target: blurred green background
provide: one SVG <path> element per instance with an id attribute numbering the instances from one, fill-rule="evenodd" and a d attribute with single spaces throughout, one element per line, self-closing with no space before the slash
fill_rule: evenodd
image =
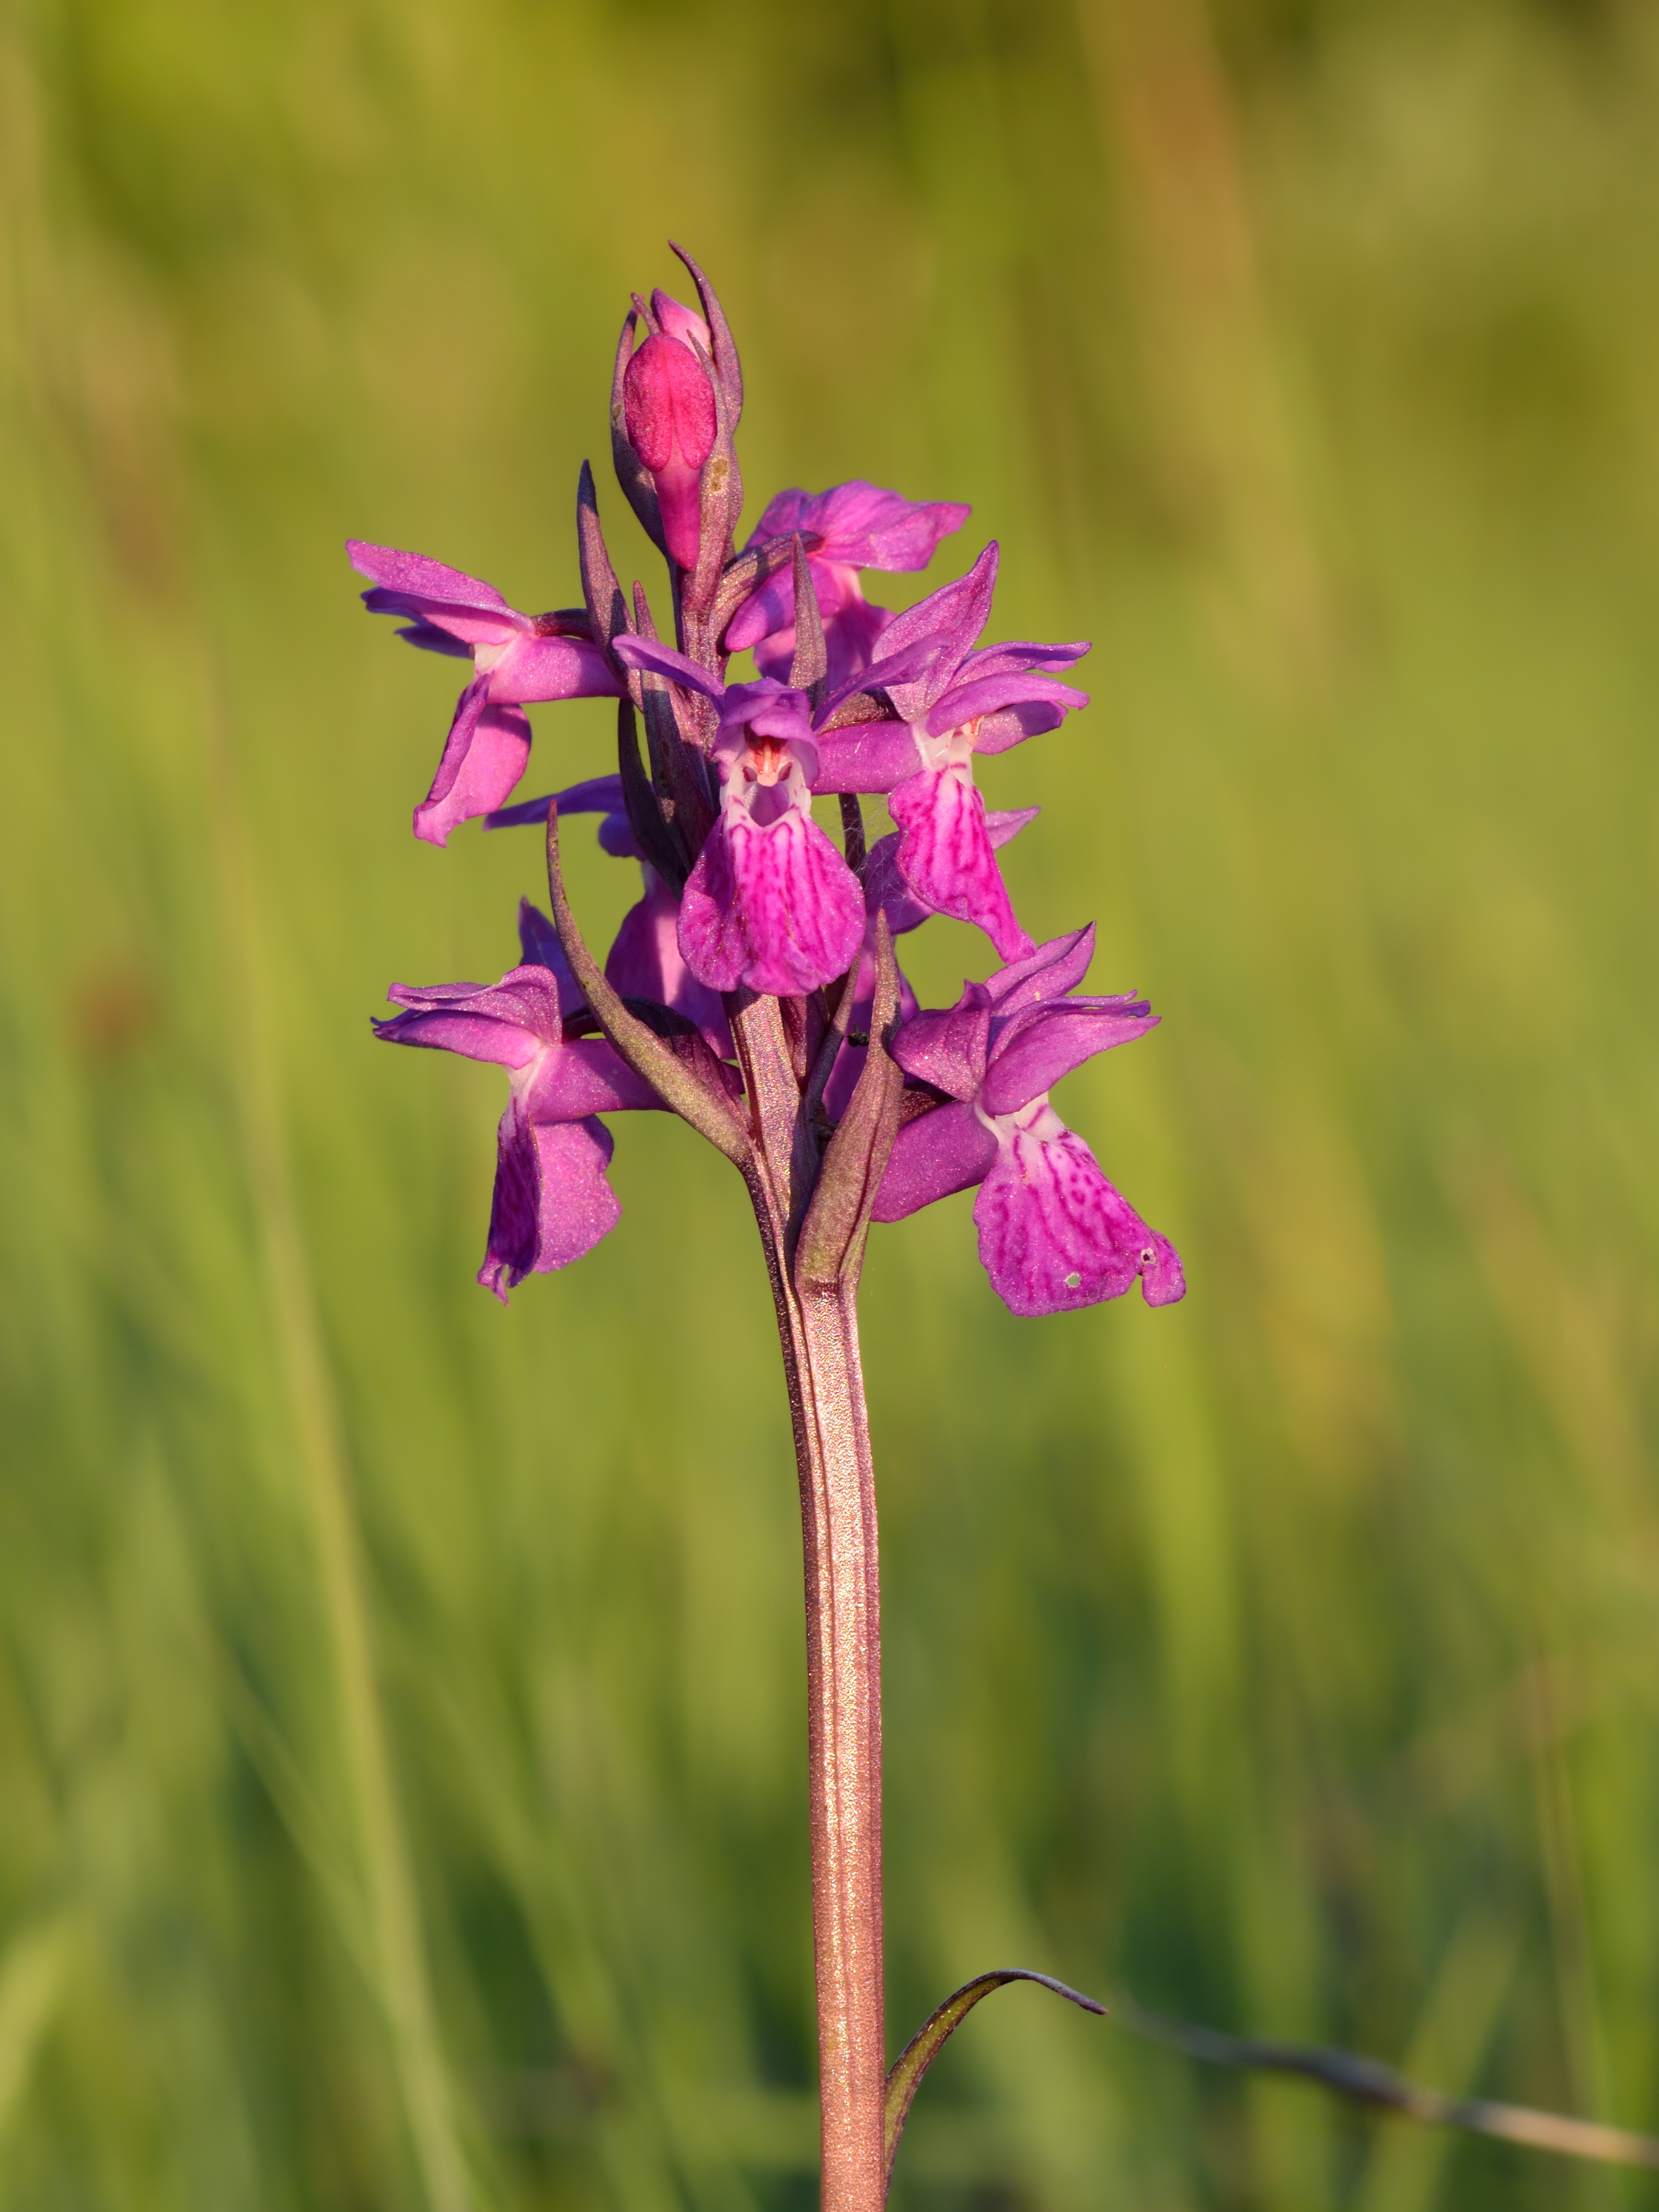
<path id="1" fill-rule="evenodd" d="M 1036 934 L 1100 920 L 1094 988 L 1145 988 L 1165 1026 L 1069 1081 L 1060 1107 L 1188 1265 L 1188 1303 L 1014 1322 L 977 1270 L 966 1198 L 874 1239 L 864 1311 L 884 1537 L 891 2038 L 974 1971 L 1017 1961 L 1241 2031 L 1350 2044 L 1437 2081 L 1659 2130 L 1659 1506 L 1654 1480 L 1659 470 L 1659 12 L 1632 0 L 910 0 L 789 9 L 730 0 L 8 1 L 0 21 L 0 536 L 9 732 L 1 823 L 0 2202 L 35 2209 L 803 2212 L 815 2150 L 798 1534 L 787 1419 L 758 1252 L 736 1180 L 666 1119 L 618 1124 L 619 1232 L 503 1311 L 477 1288 L 501 1088 L 495 1072 L 371 1044 L 386 984 L 501 973 L 534 836 L 410 840 L 458 678 L 362 617 L 340 542 L 355 533 L 438 555 L 535 610 L 578 595 L 570 522 L 578 463 L 603 453 L 609 361 L 629 288 L 675 283 L 671 231 L 712 271 L 746 357 L 750 501 L 854 476 L 975 506 L 934 580 L 1003 540 L 997 635 L 1093 636 L 1090 712 L 987 770 L 993 804 L 1042 803 L 1007 871 Z M 976 2014 L 927 2083 L 900 2160 L 902 2210 L 1640 2207 L 1656 2184 L 1371 2122 L 1294 2086 L 1217 2078 L 1025 1990 Z M 530 791 L 607 766 L 605 708 L 541 708 Z M 910 944 L 923 995 L 952 994 L 988 950 L 942 922 Z M 585 836 L 572 840 L 577 902 L 600 936 L 630 891 Z M 620 566 L 647 550 L 601 481 Z"/>

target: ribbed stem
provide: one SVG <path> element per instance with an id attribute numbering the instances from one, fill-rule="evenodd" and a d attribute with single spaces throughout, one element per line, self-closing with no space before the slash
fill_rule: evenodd
<path id="1" fill-rule="evenodd" d="M 811 1812 L 822 2138 L 822 2203 L 825 2212 L 878 2212 L 886 2190 L 884 2130 L 884 2049 L 882 1905 L 880 1634 L 877 1517 L 853 1290 L 798 1297 L 786 1345 L 800 1486 L 807 1629 Z"/>
<path id="2" fill-rule="evenodd" d="M 879 2212 L 885 2197 L 879 1596 L 876 1503 L 857 1331 L 854 1281 L 803 1290 L 793 1281 L 792 1257 L 802 1182 L 812 1170 L 804 1159 L 800 1097 L 775 1000 L 760 1000 L 733 1012 L 733 1026 L 758 1143 L 747 1177 L 770 1273 L 793 1419 L 801 1501 L 807 1638 L 811 1847 L 822 2137 L 822 2212 Z"/>

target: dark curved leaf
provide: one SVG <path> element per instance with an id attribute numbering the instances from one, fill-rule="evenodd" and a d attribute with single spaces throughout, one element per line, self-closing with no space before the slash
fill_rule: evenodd
<path id="1" fill-rule="evenodd" d="M 987 1972 L 959 1988 L 933 2013 L 896 2060 L 887 2075 L 884 2118 L 887 2172 L 890 2179 L 897 2145 L 910 2106 L 925 2073 L 957 2026 L 981 1999 L 1005 1984 L 1021 1981 L 1036 1983 L 1092 2014 L 1104 2015 L 1109 2008 L 1098 2001 L 1053 1978 L 1031 1970 L 1007 1969 Z"/>

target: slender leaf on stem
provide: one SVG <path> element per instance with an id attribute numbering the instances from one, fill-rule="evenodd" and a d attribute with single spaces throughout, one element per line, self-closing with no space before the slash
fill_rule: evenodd
<path id="1" fill-rule="evenodd" d="M 590 464 L 584 459 L 580 474 L 577 511 L 578 551 L 586 609 L 593 635 L 612 668 L 626 684 L 635 707 L 641 703 L 641 683 L 637 672 L 627 667 L 610 649 L 615 635 L 629 627 L 627 604 L 607 548 L 599 517 L 596 489 Z"/>
<path id="2" fill-rule="evenodd" d="M 714 365 L 729 408 L 732 427 L 734 431 L 741 416 L 744 401 L 743 378 L 738 354 L 719 299 L 703 270 L 685 250 L 671 240 L 670 247 L 694 278 L 704 318 L 710 331 Z"/>
<path id="3" fill-rule="evenodd" d="M 1008 1969 L 987 1972 L 959 1988 L 933 2013 L 896 2060 L 887 2075 L 884 2125 L 887 2166 L 889 2179 L 902 2130 L 916 2092 L 927 2070 L 958 2025 L 981 1999 L 1005 1984 L 1022 1981 L 1037 1984 L 1092 2014 L 1104 2015 L 1109 2008 L 1097 2000 L 1054 1978 L 1032 1970 Z"/>
<path id="4" fill-rule="evenodd" d="M 885 915 L 877 922 L 877 976 L 867 1057 L 852 1098 L 830 1143 L 797 1245 L 794 1269 L 797 1284 L 823 1285 L 857 1279 L 875 1198 L 896 1134 L 903 1077 L 887 1048 L 897 1007 L 897 969 Z M 851 986 L 842 995 L 848 1002 Z"/>
<path id="5" fill-rule="evenodd" d="M 854 988 L 859 962 L 856 955 L 853 966 L 841 981 L 834 1014 L 830 1017 L 803 1094 L 802 1115 L 810 1124 L 817 1112 L 841 1048 L 847 1041 L 854 996 Z"/>
<path id="6" fill-rule="evenodd" d="M 791 543 L 795 621 L 795 642 L 790 677 L 791 686 L 807 692 L 814 714 L 822 706 L 825 694 L 828 665 L 827 648 L 820 607 L 801 536 L 796 532 Z"/>
<path id="7" fill-rule="evenodd" d="M 714 445 L 703 464 L 699 482 L 699 550 L 695 572 L 681 574 L 681 608 L 696 633 L 686 637 L 687 647 L 698 659 L 713 660 L 711 618 L 721 574 L 732 553 L 733 528 L 743 505 L 742 478 L 735 446 L 735 423 L 722 382 L 708 355 L 693 342 L 696 358 L 708 374 L 715 411 L 716 428 Z"/>
<path id="8" fill-rule="evenodd" d="M 547 822 L 547 866 L 553 917 L 564 954 L 605 1036 L 629 1066 L 647 1081 L 668 1105 L 741 1170 L 749 1168 L 753 1149 L 747 1130 L 723 1089 L 718 1092 L 701 1080 L 668 1042 L 631 1012 L 599 967 L 584 940 L 569 905 L 560 865 L 556 801 L 550 801 Z"/>
<path id="9" fill-rule="evenodd" d="M 627 820 L 642 857 L 678 893 L 689 872 L 664 817 L 657 793 L 641 757 L 636 722 L 632 702 L 625 698 L 618 702 L 618 765 Z"/>
<path id="10" fill-rule="evenodd" d="M 653 777 L 689 866 L 694 863 L 715 817 L 702 746 L 706 737 L 712 734 L 714 717 L 712 703 L 696 690 L 678 689 L 678 707 L 666 678 L 642 669 L 643 706 Z M 634 586 L 635 635 L 653 644 L 659 640 L 643 586 L 636 580 Z"/>

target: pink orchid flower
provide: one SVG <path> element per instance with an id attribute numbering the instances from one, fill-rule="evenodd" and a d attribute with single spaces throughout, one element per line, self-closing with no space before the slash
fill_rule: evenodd
<path id="1" fill-rule="evenodd" d="M 673 649 L 624 632 L 612 642 L 626 665 L 663 675 L 718 703 L 721 713 L 709 752 L 720 781 L 720 810 L 684 888 L 678 928 L 678 945 L 693 976 L 721 993 L 739 988 L 780 995 L 803 995 L 845 972 L 860 946 L 866 922 L 863 893 L 845 860 L 811 815 L 819 753 L 805 694 L 769 678 L 728 686 Z"/>
<path id="2" fill-rule="evenodd" d="M 908 889 L 897 866 L 898 836 L 893 833 L 878 840 L 868 851 L 864 878 L 866 923 L 848 1029 L 854 1035 L 866 1034 L 872 1020 L 878 968 L 877 917 L 884 915 L 893 939 L 916 929 L 930 918 L 931 911 Z M 866 1048 L 850 1041 L 841 1048 L 824 1093 L 824 1109 L 833 1121 L 845 1110 L 866 1061 Z M 1000 849 L 1036 819 L 1041 810 L 1035 807 L 986 813 L 987 830 L 994 848 Z M 899 1012 L 908 1021 L 921 1012 L 914 992 L 902 969 L 898 970 Z"/>
<path id="3" fill-rule="evenodd" d="M 897 864 L 908 885 L 929 910 L 975 924 L 985 931 L 1005 962 L 1029 956 L 1033 943 L 1016 918 L 998 866 L 973 773 L 975 755 L 999 753 L 1059 724 L 1067 711 L 1088 704 L 1088 696 L 1044 672 L 1068 667 L 1089 650 L 1087 644 L 1014 643 L 973 650 L 989 617 L 999 550 L 993 542 L 966 575 L 895 617 L 881 634 L 881 659 L 865 672 L 866 683 L 881 683 L 899 719 L 819 731 L 817 790 L 889 794 L 889 812 L 901 832 Z"/>
<path id="4" fill-rule="evenodd" d="M 416 647 L 472 660 L 476 674 L 459 698 L 433 786 L 412 817 L 416 836 L 442 847 L 459 823 L 501 806 L 520 781 L 528 763 L 532 732 L 523 705 L 584 696 L 618 696 L 621 687 L 592 636 L 586 613 L 576 609 L 530 617 L 513 609 L 492 586 L 432 559 L 362 541 L 347 542 L 352 565 L 374 586 L 362 596 L 370 611 L 408 617 L 398 635 Z"/>
<path id="5" fill-rule="evenodd" d="M 386 995 L 404 1011 L 374 1025 L 383 1041 L 449 1051 L 507 1067 L 511 1094 L 497 1133 L 497 1166 L 486 1254 L 477 1280 L 502 1300 L 528 1274 L 561 1268 L 584 1255 L 617 1224 L 621 1208 L 605 1176 L 614 1143 L 598 1115 L 612 1110 L 660 1109 L 660 1098 L 603 1038 L 567 1035 L 586 1009 L 549 921 L 526 901 L 520 904 L 520 933 L 524 961 L 492 986 L 465 983 L 426 988 L 392 986 Z"/>
<path id="6" fill-rule="evenodd" d="M 1054 1083 L 1097 1054 L 1143 1036 L 1158 1023 L 1147 1003 L 1131 995 L 1087 998 L 1074 992 L 1093 955 L 1093 926 L 1052 940 L 981 984 L 969 982 L 953 1010 L 915 1015 L 896 1032 L 892 1054 L 907 1075 L 944 1102 L 906 1121 L 898 1133 L 873 1211 L 876 1221 L 896 1221 L 951 1193 L 980 1185 L 974 1211 L 981 1259 L 999 1296 L 1015 1315 L 1033 1316 L 1085 1306 L 1121 1295 L 1139 1278 L 1149 1305 L 1171 1304 L 1185 1295 L 1184 1274 L 1173 1245 L 1148 1227 L 1102 1172 L 1088 1145 L 1061 1121 L 1048 1098 Z"/>
<path id="7" fill-rule="evenodd" d="M 771 500 L 748 541 L 750 549 L 798 532 L 818 539 L 808 556 L 828 647 L 828 684 L 835 690 L 869 664 L 892 613 L 866 600 L 859 580 L 860 569 L 915 573 L 927 567 L 941 538 L 963 526 L 972 509 L 958 501 L 914 502 L 860 479 L 814 495 L 793 489 Z M 769 580 L 741 606 L 726 629 L 724 645 L 728 653 L 752 647 L 761 673 L 787 681 L 795 648 L 795 617 L 793 570 L 787 567 Z"/>

